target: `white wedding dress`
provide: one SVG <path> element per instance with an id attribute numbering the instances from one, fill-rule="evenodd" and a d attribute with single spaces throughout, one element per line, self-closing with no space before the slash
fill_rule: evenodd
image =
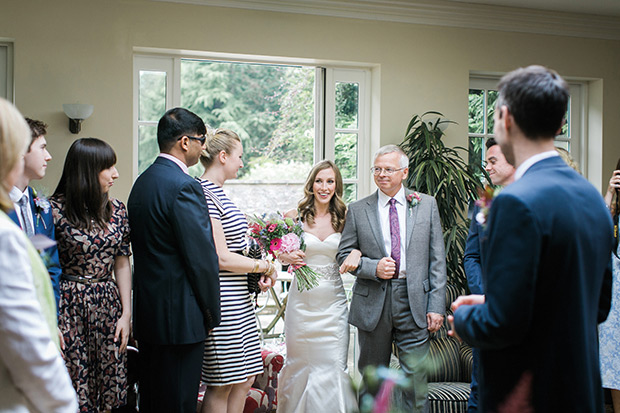
<path id="1" fill-rule="evenodd" d="M 278 380 L 278 413 L 316 413 L 320 412 L 341 413 L 356 411 L 357 407 L 347 370 L 347 360 L 349 337 L 348 310 L 344 288 L 335 259 L 341 235 L 335 232 L 322 241 L 312 234 L 305 233 L 304 239 L 306 243 L 306 262 L 320 277 L 318 286 L 308 291 L 299 292 L 295 279 L 290 289 L 285 316 L 285 338 L 287 349 L 286 361 Z"/>

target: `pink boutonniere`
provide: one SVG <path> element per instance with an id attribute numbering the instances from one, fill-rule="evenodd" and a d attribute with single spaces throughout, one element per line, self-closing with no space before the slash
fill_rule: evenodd
<path id="1" fill-rule="evenodd" d="M 487 184 L 484 189 L 479 189 L 478 193 L 480 198 L 475 201 L 475 205 L 479 207 L 480 211 L 476 214 L 475 218 L 478 223 L 486 230 L 487 220 L 494 198 L 500 193 L 501 189 L 500 187 L 494 188 Z"/>
<path id="2" fill-rule="evenodd" d="M 406 196 L 406 199 L 409 206 L 409 212 L 410 216 L 411 216 L 413 208 L 420 203 L 421 199 L 420 195 L 416 192 L 412 192 Z"/>
<path id="3" fill-rule="evenodd" d="M 37 226 L 40 220 L 41 220 L 45 229 L 47 229 L 44 218 L 43 220 L 42 216 L 43 212 L 45 214 L 49 213 L 51 207 L 49 202 L 44 196 L 39 196 L 34 188 L 32 189 L 34 198 L 33 201 L 35 206 L 36 224 Z"/>

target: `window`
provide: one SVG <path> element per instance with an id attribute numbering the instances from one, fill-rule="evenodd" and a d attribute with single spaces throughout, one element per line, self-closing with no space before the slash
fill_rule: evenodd
<path id="1" fill-rule="evenodd" d="M 487 139 L 493 136 L 493 115 L 498 94 L 497 85 L 499 78 L 481 77 L 471 77 L 468 98 L 468 129 L 470 156 L 469 164 L 481 164 L 485 157 L 485 144 Z M 586 155 L 584 151 L 582 126 L 584 110 L 582 106 L 585 84 L 573 82 L 569 83 L 570 91 L 570 98 L 566 116 L 566 122 L 563 126 L 560 133 L 555 139 L 555 146 L 566 149 L 577 162 L 583 164 Z"/>
<path id="2" fill-rule="evenodd" d="M 13 44 L 10 42 L 6 42 L 0 41 L 0 96 L 11 102 L 14 100 L 13 81 Z"/>
<path id="3" fill-rule="evenodd" d="M 361 185 L 369 184 L 369 176 L 359 172 L 368 169 L 368 94 L 369 70 L 299 65 L 149 56 L 136 56 L 134 61 L 135 91 L 134 163 L 135 175 L 144 171 L 159 153 L 156 136 L 157 122 L 166 110 L 176 106 L 187 108 L 202 118 L 209 127 L 231 129 L 238 133 L 244 144 L 244 166 L 236 179 L 227 182 L 226 189 L 229 196 L 248 214 L 276 211 L 284 212 L 294 207 L 303 195 L 303 184 L 313 164 L 323 159 L 332 159 L 341 170 L 345 183 L 345 199 L 347 203 L 356 199 Z M 201 176 L 204 168 L 199 164 L 190 168 L 192 176 Z"/>

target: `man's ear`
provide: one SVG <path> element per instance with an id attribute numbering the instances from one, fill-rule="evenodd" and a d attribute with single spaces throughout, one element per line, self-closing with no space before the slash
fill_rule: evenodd
<path id="1" fill-rule="evenodd" d="M 189 150 L 190 140 L 187 136 L 183 136 L 179 141 L 179 145 L 181 150 L 185 152 L 188 152 Z"/>

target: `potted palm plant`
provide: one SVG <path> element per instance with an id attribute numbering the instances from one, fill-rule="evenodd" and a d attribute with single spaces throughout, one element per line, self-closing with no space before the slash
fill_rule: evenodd
<path id="1" fill-rule="evenodd" d="M 440 112 L 430 111 L 420 115 L 414 115 L 408 125 L 404 140 L 400 145 L 409 158 L 409 175 L 407 179 L 407 187 L 434 196 L 436 200 L 441 220 L 446 251 L 447 281 L 466 291 L 467 283 L 462 261 L 470 221 L 467 216 L 468 205 L 478 197 L 478 189 L 483 187 L 476 175 L 488 176 L 480 164 L 470 165 L 462 158 L 457 150 L 462 150 L 467 154 L 468 150 L 461 147 L 450 148 L 445 146 L 443 140 L 445 126 L 455 122 L 443 118 Z"/>

